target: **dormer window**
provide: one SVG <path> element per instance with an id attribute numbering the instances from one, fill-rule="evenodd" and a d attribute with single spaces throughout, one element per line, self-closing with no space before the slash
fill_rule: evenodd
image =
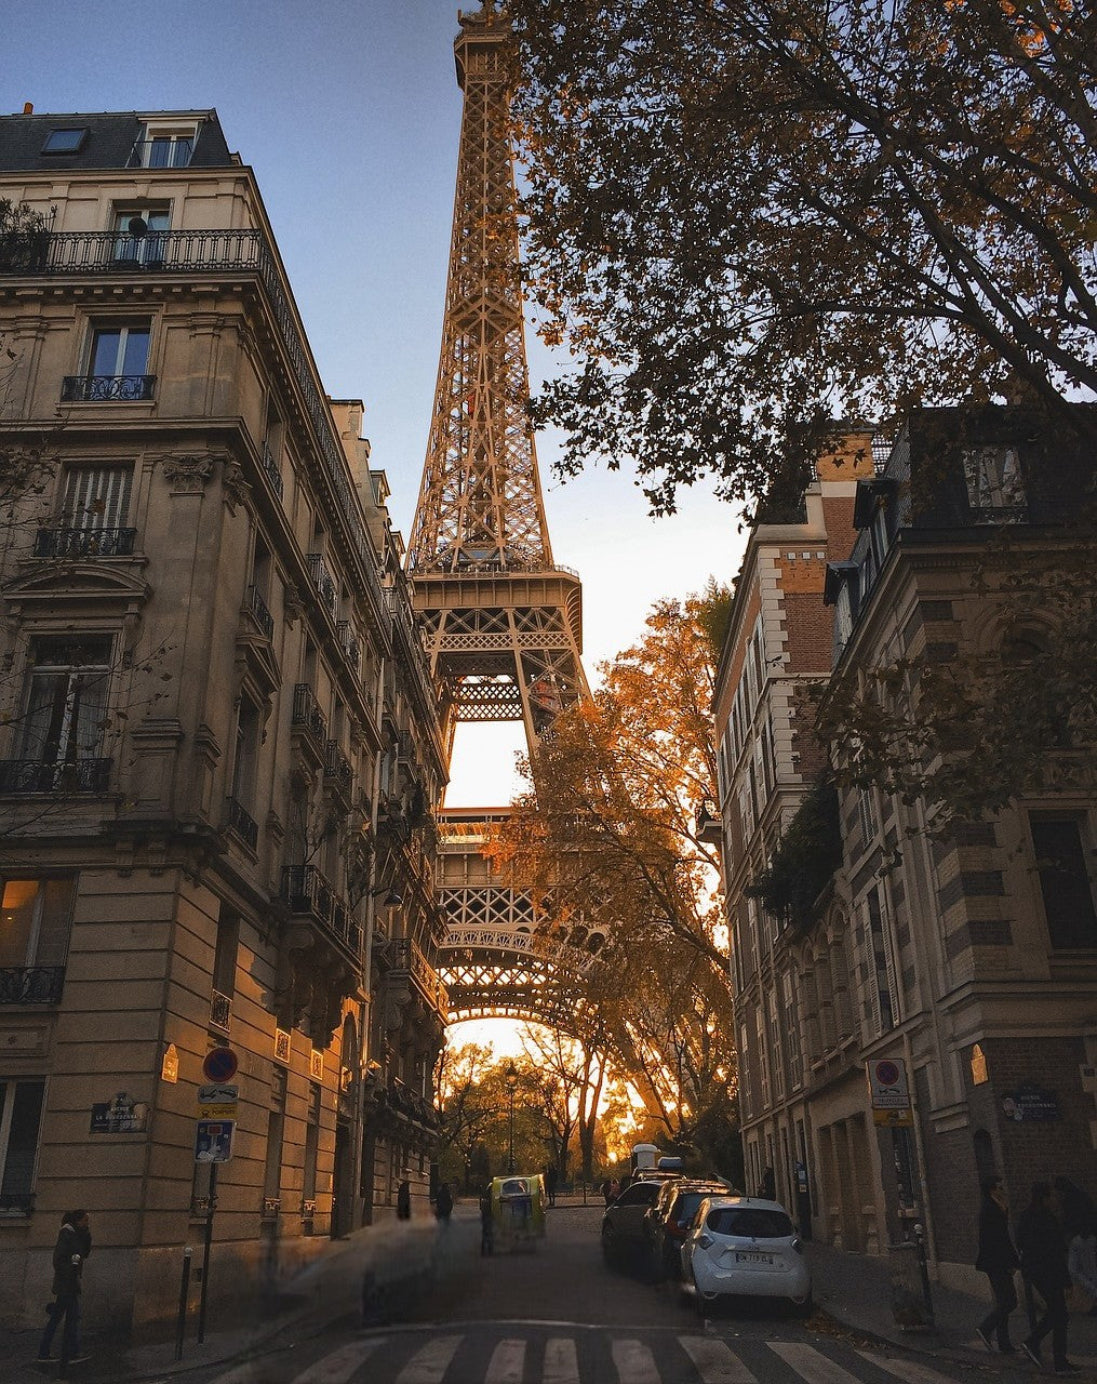
<path id="1" fill-rule="evenodd" d="M 970 508 L 976 512 L 999 518 L 1017 518 L 1023 515 L 1026 499 L 1019 455 L 1016 447 L 991 445 L 966 449 L 963 455 L 964 472 Z"/>
<path id="2" fill-rule="evenodd" d="M 189 166 L 197 139 L 197 124 L 193 122 L 178 124 L 159 122 L 148 122 L 135 146 L 129 162 L 131 167 L 162 168 L 179 168 Z"/>
<path id="3" fill-rule="evenodd" d="M 88 127 L 55 128 L 48 133 L 42 148 L 42 154 L 59 155 L 72 155 L 81 152 L 88 136 Z"/>

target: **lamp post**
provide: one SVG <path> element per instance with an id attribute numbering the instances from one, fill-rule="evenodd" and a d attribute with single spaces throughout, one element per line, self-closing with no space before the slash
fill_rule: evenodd
<path id="1" fill-rule="evenodd" d="M 505 1073 L 505 1079 L 509 1094 L 509 1142 L 508 1173 L 513 1174 L 515 1170 L 514 1147 L 514 1105 L 515 1095 L 518 1083 L 518 1074 L 512 1059 L 508 1064 Z"/>

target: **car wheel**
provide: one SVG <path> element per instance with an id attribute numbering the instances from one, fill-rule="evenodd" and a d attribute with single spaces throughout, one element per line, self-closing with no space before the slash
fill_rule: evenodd
<path id="1" fill-rule="evenodd" d="M 811 1316 L 814 1310 L 813 1293 L 809 1290 L 805 1298 L 799 1300 L 793 1299 L 793 1305 L 796 1315 L 803 1318 L 807 1318 Z"/>
<path id="2" fill-rule="evenodd" d="M 615 1267 L 618 1259 L 618 1253 L 612 1232 L 603 1232 L 601 1241 L 603 1257 L 605 1264 L 610 1267 Z"/>

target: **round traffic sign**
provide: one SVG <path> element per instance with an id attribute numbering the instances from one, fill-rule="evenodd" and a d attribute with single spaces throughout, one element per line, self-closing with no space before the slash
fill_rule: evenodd
<path id="1" fill-rule="evenodd" d="M 881 1060 L 876 1063 L 876 1079 L 879 1084 L 886 1087 L 891 1087 L 898 1084 L 900 1077 L 899 1069 L 893 1061 Z"/>
<path id="2" fill-rule="evenodd" d="M 210 1050 L 204 1059 L 202 1071 L 207 1081 L 214 1083 L 230 1082 L 238 1070 L 238 1059 L 234 1051 L 226 1046 L 219 1046 Z"/>

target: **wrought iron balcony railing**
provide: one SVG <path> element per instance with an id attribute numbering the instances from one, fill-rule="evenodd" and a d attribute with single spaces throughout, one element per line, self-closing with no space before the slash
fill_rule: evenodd
<path id="1" fill-rule="evenodd" d="M 258 842 L 258 825 L 238 800 L 230 796 L 227 800 L 227 827 L 236 833 L 250 849 L 255 850 Z"/>
<path id="2" fill-rule="evenodd" d="M 36 536 L 34 556 L 44 558 L 74 558 L 128 556 L 133 554 L 137 529 L 133 528 L 86 528 L 40 528 Z"/>
<path id="3" fill-rule="evenodd" d="M 325 715 L 320 708 L 310 685 L 303 683 L 295 685 L 291 718 L 292 727 L 306 730 L 314 739 L 321 742 L 326 741 L 327 724 Z"/>
<path id="4" fill-rule="evenodd" d="M 356 670 L 358 665 L 360 656 L 360 646 L 354 635 L 350 621 L 338 621 L 337 626 L 337 638 L 343 654 Z"/>
<path id="5" fill-rule="evenodd" d="M 274 629 L 274 620 L 258 587 L 253 584 L 247 588 L 246 598 L 247 607 L 267 639 L 273 639 Z"/>
<path id="6" fill-rule="evenodd" d="M 267 479 L 278 498 L 282 499 L 284 491 L 283 480 L 279 466 L 266 442 L 262 446 L 262 467 Z"/>
<path id="7" fill-rule="evenodd" d="M 30 967 L 0 967 L 0 1004 L 57 1004 L 61 1002 L 65 973 L 65 966 L 34 966 Z"/>
<path id="8" fill-rule="evenodd" d="M 306 557 L 311 579 L 322 603 L 330 614 L 334 616 L 338 600 L 338 590 L 335 582 L 329 571 L 322 555 L 310 552 Z"/>
<path id="9" fill-rule="evenodd" d="M 130 402 L 152 400 L 156 379 L 156 375 L 86 375 L 86 376 L 64 376 L 61 395 L 62 402 Z"/>
<path id="10" fill-rule="evenodd" d="M 137 141 L 132 149 L 127 166 L 131 168 L 137 167 L 150 168 L 180 168 L 189 166 L 193 153 L 194 139 L 177 137 L 170 139 L 163 138 Z"/>
<path id="11" fill-rule="evenodd" d="M 408 973 L 436 1012 L 443 1014 L 448 1013 L 448 994 L 446 988 L 416 942 L 409 938 L 399 938 L 391 942 L 388 957 L 393 971 Z"/>
<path id="12" fill-rule="evenodd" d="M 344 451 L 331 421 L 326 401 L 310 366 L 309 351 L 263 233 L 257 230 L 185 230 L 155 233 L 163 251 L 155 272 L 219 272 L 249 269 L 256 272 L 264 286 L 315 431 L 327 476 L 334 493 L 337 509 L 345 518 L 358 564 L 357 577 L 379 611 L 385 604 L 378 568 L 378 557 L 362 519 Z M 118 272 L 120 235 L 114 231 L 96 232 L 53 232 L 36 238 L 28 252 L 9 255 L 0 260 L 0 274 L 55 275 Z M 130 263 L 131 272 L 148 272 L 145 265 Z"/>
<path id="13" fill-rule="evenodd" d="M 337 741 L 327 740 L 325 747 L 325 757 L 324 776 L 326 781 L 333 784 L 345 793 L 350 794 L 353 783 L 353 770 L 350 762 L 341 749 Z"/>
<path id="14" fill-rule="evenodd" d="M 308 916 L 320 923 L 356 955 L 361 952 L 361 928 L 353 916 L 347 901 L 338 894 L 323 874 L 314 866 L 284 866 L 282 874 L 282 895 L 292 914 Z"/>
<path id="15" fill-rule="evenodd" d="M 75 760 L 55 761 L 36 759 L 18 759 L 0 760 L 0 794 L 48 793 L 71 794 L 81 793 L 100 794 L 108 791 L 112 762 L 110 758 L 80 758 Z"/>

